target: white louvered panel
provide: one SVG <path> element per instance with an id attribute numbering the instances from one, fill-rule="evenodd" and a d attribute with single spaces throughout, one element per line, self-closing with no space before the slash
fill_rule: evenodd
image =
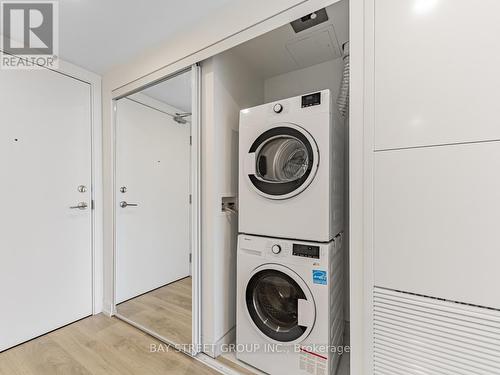
<path id="1" fill-rule="evenodd" d="M 445 341 L 450 340 L 455 346 L 465 346 L 466 348 L 470 348 L 470 346 L 475 346 L 479 349 L 484 349 L 486 352 L 490 350 L 495 354 L 498 350 L 495 339 L 489 338 L 473 333 L 465 333 L 462 331 L 457 330 L 453 331 L 453 329 L 418 321 L 409 317 L 396 316 L 392 314 L 385 314 L 379 316 L 380 325 L 384 325 L 384 323 L 392 327 L 402 330 L 409 330 L 412 335 L 418 333 L 429 336 L 434 340 L 441 340 Z"/>
<path id="2" fill-rule="evenodd" d="M 373 305 L 374 311 L 374 374 L 379 375 L 500 375 L 500 311 L 422 296 L 379 288 L 375 288 Z"/>
<path id="3" fill-rule="evenodd" d="M 399 312 L 406 312 L 412 315 L 421 316 L 426 319 L 436 319 L 448 324 L 452 324 L 458 320 L 462 321 L 466 330 L 470 329 L 474 332 L 479 329 L 487 333 L 493 330 L 496 334 L 500 333 L 500 320 L 496 321 L 495 319 L 487 319 L 483 316 L 475 317 L 471 312 L 448 309 L 441 309 L 431 304 L 427 303 L 422 306 L 408 298 L 407 298 L 402 301 L 387 293 L 378 293 L 379 300 L 383 305 L 388 307 L 397 314 Z"/>
<path id="4" fill-rule="evenodd" d="M 431 319 L 424 319 L 414 315 L 405 315 L 401 311 L 397 314 L 378 305 L 374 307 L 375 314 L 383 309 L 384 313 L 380 315 L 380 321 L 402 329 L 411 329 L 412 332 L 416 331 L 429 334 L 433 337 L 441 337 L 445 340 L 451 339 L 454 344 L 458 345 L 462 343 L 468 347 L 477 345 L 479 347 L 487 349 L 491 349 L 496 352 L 498 349 L 496 344 L 497 342 L 494 337 L 488 337 L 492 334 L 481 330 L 471 331 L 470 328 L 466 330 L 461 327 L 456 327 L 453 329 L 453 324 L 443 324 L 443 322 L 435 321 Z"/>
<path id="5" fill-rule="evenodd" d="M 375 347 L 381 351 L 390 352 L 404 356 L 415 362 L 415 365 L 422 361 L 431 364 L 435 362 L 435 367 L 439 368 L 443 371 L 448 370 L 454 373 L 461 371 L 465 374 L 498 374 L 494 366 L 483 364 L 476 360 L 472 361 L 465 359 L 463 355 L 458 355 L 451 351 L 451 355 L 432 349 L 435 347 L 424 347 L 417 344 L 412 345 L 408 345 L 397 340 L 391 340 L 383 337 L 375 340 Z"/>
<path id="6" fill-rule="evenodd" d="M 404 372 L 405 375 L 427 375 L 431 374 L 454 375 L 462 375 L 467 374 L 461 371 L 447 370 L 441 367 L 437 367 L 422 360 L 418 363 L 411 359 L 405 357 L 399 356 L 393 352 L 383 352 L 377 351 L 377 358 L 375 362 L 375 370 L 379 370 L 379 373 L 386 374 L 381 371 L 381 363 L 387 368 L 389 368 L 393 371 L 399 371 Z"/>
<path id="7" fill-rule="evenodd" d="M 442 312 L 448 316 L 439 316 L 433 318 L 431 314 L 425 313 L 435 311 L 428 307 L 416 312 L 409 303 L 407 310 L 403 306 L 396 309 L 392 301 L 386 301 L 379 293 L 374 303 L 374 308 L 375 312 L 383 308 L 384 314 L 380 317 L 382 321 L 387 321 L 390 325 L 395 325 L 403 329 L 409 327 L 414 331 L 418 326 L 418 331 L 427 332 L 433 337 L 437 336 L 452 340 L 455 345 L 461 342 L 468 346 L 477 346 L 491 349 L 496 353 L 498 350 L 498 342 L 499 332 L 487 317 L 482 319 L 483 324 L 472 314 L 468 317 L 462 314 L 454 316 L 452 312 Z M 456 305 L 460 307 L 463 305 Z"/>
<path id="8" fill-rule="evenodd" d="M 416 340 L 423 345 L 433 345 L 438 344 L 440 348 L 447 350 L 453 350 L 464 355 L 471 355 L 483 361 L 497 361 L 498 350 L 491 349 L 483 346 L 477 346 L 477 351 L 471 353 L 470 349 L 471 345 L 464 344 L 459 338 L 455 340 L 448 338 L 443 338 L 438 335 L 432 335 L 432 333 L 424 333 L 417 327 L 414 329 L 401 327 L 388 321 L 379 322 L 377 324 L 377 329 L 381 332 L 385 333 L 388 337 L 392 338 L 396 337 L 410 341 L 412 340 Z"/>

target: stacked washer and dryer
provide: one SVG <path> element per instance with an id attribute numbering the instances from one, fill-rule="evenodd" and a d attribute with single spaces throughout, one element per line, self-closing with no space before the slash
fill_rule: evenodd
<path id="1" fill-rule="evenodd" d="M 342 123 L 334 117 L 331 94 L 328 89 L 240 111 L 239 154 L 239 228 L 237 262 L 237 329 L 238 359 L 272 375 L 295 374 L 334 375 L 339 361 L 338 349 L 343 343 L 344 319 L 343 313 L 344 297 L 342 234 L 343 226 L 343 136 Z"/>

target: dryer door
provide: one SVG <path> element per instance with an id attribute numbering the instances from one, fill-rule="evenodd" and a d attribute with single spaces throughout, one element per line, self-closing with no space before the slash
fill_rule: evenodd
<path id="1" fill-rule="evenodd" d="M 245 295 L 247 311 L 256 329 L 268 339 L 273 342 L 282 343 L 293 343 L 302 341 L 308 336 L 314 325 L 316 313 L 313 297 L 309 289 L 302 279 L 289 268 L 274 264 L 267 264 L 256 269 L 251 275 L 247 283 Z"/>
<path id="2" fill-rule="evenodd" d="M 315 141 L 307 131 L 299 126 L 291 123 L 279 123 L 271 126 L 255 140 L 249 150 L 245 165 L 250 184 L 259 194 L 271 199 L 286 199 L 299 194 L 306 189 L 315 177 L 319 164 L 319 152 Z"/>

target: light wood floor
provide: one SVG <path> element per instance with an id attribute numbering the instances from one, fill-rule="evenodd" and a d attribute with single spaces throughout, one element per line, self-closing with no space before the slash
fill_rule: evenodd
<path id="1" fill-rule="evenodd" d="M 122 303 L 116 307 L 119 314 L 169 340 L 177 344 L 190 344 L 192 341 L 192 277 L 187 277 Z"/>
<path id="2" fill-rule="evenodd" d="M 173 351 L 163 352 L 154 352 L 150 350 L 152 344 L 160 345 L 159 341 L 120 320 L 100 314 L 77 322 L 9 350 L 0 353 L 0 375 L 131 375 L 198 374 L 202 375 L 217 374 L 217 372 L 184 354 Z"/>

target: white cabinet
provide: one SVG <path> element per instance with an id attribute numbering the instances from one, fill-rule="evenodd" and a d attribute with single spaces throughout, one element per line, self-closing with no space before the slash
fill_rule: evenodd
<path id="1" fill-rule="evenodd" d="M 382 287 L 490 307 L 500 308 L 500 271 L 500 142 L 481 143 L 378 152 L 375 153 L 374 208 L 374 269 L 375 285 Z"/>
<path id="2" fill-rule="evenodd" d="M 500 309 L 500 88 L 500 0 L 374 0 L 365 3 L 366 58 L 365 67 L 366 92 L 364 140 L 370 157 L 364 159 L 366 244 L 373 247 L 373 267 L 368 268 L 368 279 L 373 279 L 372 322 L 372 349 L 364 373 L 445 374 L 498 373 L 499 347 L 490 334 L 499 318 L 491 308 Z"/>
<path id="3" fill-rule="evenodd" d="M 500 26 L 500 0 L 375 0 L 375 146 L 377 150 L 500 139 Z"/>

